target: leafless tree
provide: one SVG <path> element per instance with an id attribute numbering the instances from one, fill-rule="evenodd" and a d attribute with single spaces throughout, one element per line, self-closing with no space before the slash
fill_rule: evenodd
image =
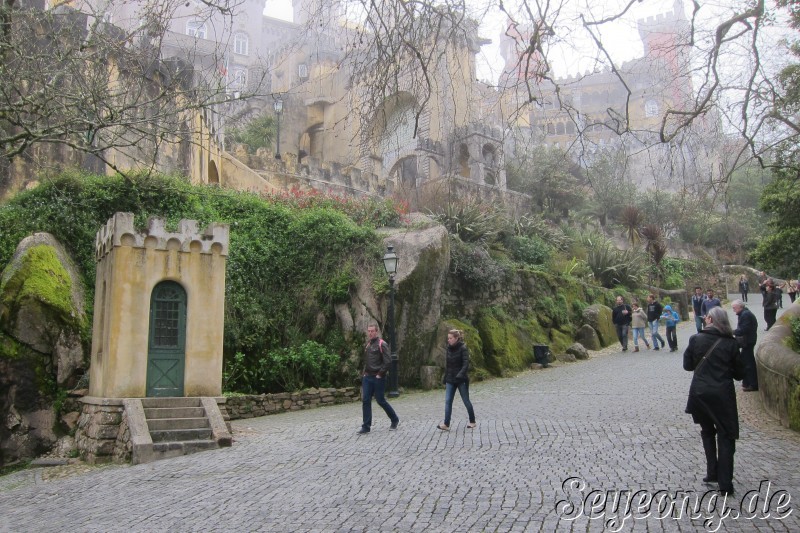
<path id="1" fill-rule="evenodd" d="M 53 150 L 71 154 L 72 159 L 88 156 L 118 171 L 134 168 L 152 168 L 167 158 L 178 158 L 195 139 L 202 110 L 222 107 L 232 100 L 245 100 L 259 94 L 262 80 L 251 80 L 250 86 L 234 94 L 229 91 L 222 68 L 225 43 L 216 42 L 203 48 L 201 41 L 170 34 L 169 23 L 175 11 L 186 2 L 175 0 L 145 0 L 136 4 L 136 23 L 111 25 L 97 6 L 102 4 L 104 11 L 124 1 L 71 3 L 46 9 L 42 1 L 3 0 L 0 4 L 0 155 L 6 163 L 21 158 L 29 161 L 52 160 Z M 227 19 L 234 16 L 239 0 L 201 0 L 203 16 Z"/>
<path id="2" fill-rule="evenodd" d="M 777 46 L 774 29 L 781 14 L 759 0 L 675 3 L 666 8 L 680 10 L 684 22 L 669 39 L 652 39 L 648 69 L 650 89 L 671 92 L 647 124 L 635 120 L 639 103 L 632 97 L 641 93 L 636 76 L 642 76 L 644 66 L 628 58 L 618 59 L 608 43 L 609 34 L 622 31 L 636 34 L 629 21 L 640 17 L 642 0 L 622 0 L 618 3 L 571 0 L 522 0 L 512 3 L 501 0 L 439 1 L 350 0 L 339 3 L 352 22 L 348 31 L 349 65 L 360 91 L 360 102 L 373 111 L 389 96 L 405 90 L 415 94 L 417 122 L 424 113 L 432 92 L 440 90 L 438 72 L 446 58 L 443 48 L 432 43 L 458 40 L 479 49 L 478 21 L 501 17 L 507 19 L 505 38 L 517 63 L 508 65 L 494 89 L 498 102 L 515 102 L 516 110 L 504 114 L 513 118 L 529 114 L 531 106 L 552 104 L 575 125 L 575 142 L 568 148 L 582 156 L 594 149 L 589 132 L 601 128 L 621 138 L 630 153 L 661 150 L 656 167 L 666 167 L 669 178 L 690 176 L 705 182 L 712 188 L 721 186 L 735 169 L 754 158 L 769 165 L 771 151 L 795 139 L 800 130 L 796 115 L 777 107 L 784 91 L 776 80 L 777 71 L 786 61 L 786 46 Z M 588 114 L 572 94 L 584 76 L 562 77 L 556 67 L 565 55 L 580 56 L 582 66 L 591 76 L 601 72 L 612 79 L 619 95 L 600 113 Z M 702 150 L 716 152 L 703 160 Z M 716 137 L 716 146 L 708 147 L 710 137 Z M 545 94 L 553 96 L 554 102 L 544 102 Z M 692 166 L 702 159 L 704 168 Z"/>

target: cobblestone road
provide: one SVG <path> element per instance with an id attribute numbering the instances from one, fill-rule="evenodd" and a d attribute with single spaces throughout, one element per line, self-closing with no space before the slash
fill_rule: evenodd
<path id="1" fill-rule="evenodd" d="M 681 369 L 682 348 L 678 353 L 646 351 L 638 353 L 609 351 L 586 361 L 522 374 L 514 378 L 473 384 L 470 389 L 478 420 L 477 430 L 466 429 L 466 412 L 456 397 L 452 431 L 443 433 L 434 427 L 442 419 L 444 391 L 406 394 L 392 402 L 402 420 L 397 431 L 389 431 L 389 421 L 376 406 L 376 425 L 369 435 L 359 436 L 360 403 L 233 422 L 236 441 L 232 448 L 143 465 L 105 467 L 46 482 L 39 471 L 24 471 L 0 479 L 0 531 L 581 531 L 620 530 L 651 531 L 800 531 L 800 436 L 765 418 L 756 393 L 738 393 L 743 427 L 737 447 L 735 477 L 736 496 L 724 502 L 704 493 L 713 487 L 703 483 L 704 461 L 698 430 L 684 410 L 691 374 Z M 694 324 L 683 324 L 679 330 L 679 345 L 684 348 Z M 625 518 L 625 496 L 637 491 L 630 517 Z M 702 508 L 682 507 L 683 497 L 690 505 L 700 499 Z M 747 509 L 755 491 L 761 491 L 757 504 Z M 647 506 L 648 498 L 668 507 Z M 753 309 L 761 322 L 760 305 Z M 613 496 L 621 502 L 615 512 Z M 575 477 L 575 486 L 564 482 Z"/>

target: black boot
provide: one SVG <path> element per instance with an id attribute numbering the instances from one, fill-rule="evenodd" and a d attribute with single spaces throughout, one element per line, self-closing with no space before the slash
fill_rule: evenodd
<path id="1" fill-rule="evenodd" d="M 717 453 L 716 440 L 715 436 L 711 435 L 710 436 L 701 434 L 707 465 L 707 475 L 703 479 L 704 482 L 717 482 Z"/>

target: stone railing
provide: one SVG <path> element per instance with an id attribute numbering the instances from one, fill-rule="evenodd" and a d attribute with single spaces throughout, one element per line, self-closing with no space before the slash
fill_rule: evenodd
<path id="1" fill-rule="evenodd" d="M 800 355 L 785 344 L 785 340 L 791 335 L 789 319 L 800 316 L 800 303 L 795 303 L 786 310 L 778 321 L 765 335 L 758 348 L 756 355 L 758 374 L 759 390 L 764 406 L 768 413 L 780 420 L 782 424 L 800 432 Z"/>
<path id="2" fill-rule="evenodd" d="M 324 406 L 360 401 L 360 390 L 355 387 L 308 389 L 300 392 L 237 396 L 228 397 L 225 405 L 230 420 L 242 419 Z"/>

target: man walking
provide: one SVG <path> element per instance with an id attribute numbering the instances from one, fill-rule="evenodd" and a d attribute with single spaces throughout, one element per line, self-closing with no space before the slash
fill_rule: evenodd
<path id="1" fill-rule="evenodd" d="M 757 339 L 758 322 L 755 316 L 746 306 L 743 301 L 737 299 L 732 302 L 732 308 L 734 312 L 738 317 L 738 322 L 734 334 L 740 344 L 742 361 L 745 368 L 745 376 L 742 382 L 742 390 L 746 392 L 754 391 L 758 390 L 757 368 L 754 356 L 754 349 Z"/>
<path id="2" fill-rule="evenodd" d="M 397 429 L 399 418 L 392 407 L 384 397 L 386 377 L 391 361 L 390 349 L 387 343 L 379 337 L 377 325 L 371 323 L 367 329 L 368 340 L 364 355 L 364 367 L 362 373 L 362 426 L 358 433 L 365 434 L 370 432 L 372 423 L 372 406 L 371 401 L 373 396 L 389 418 L 391 422 L 390 429 Z"/>
<path id="3" fill-rule="evenodd" d="M 701 310 L 702 316 L 707 315 L 710 310 L 715 307 L 721 307 L 721 301 L 715 297 L 713 289 L 708 289 L 706 292 L 706 297 L 701 306 Z"/>
<path id="4" fill-rule="evenodd" d="M 705 299 L 705 295 L 702 294 L 702 288 L 697 285 L 694 289 L 694 293 L 691 298 L 691 302 L 693 307 L 695 322 L 696 329 L 698 333 L 701 332 L 704 326 L 703 321 L 702 304 Z"/>
<path id="5" fill-rule="evenodd" d="M 647 317 L 651 332 L 651 337 L 653 342 L 654 350 L 659 352 L 659 341 L 662 348 L 666 345 L 665 341 L 658 332 L 659 320 L 663 312 L 663 306 L 656 300 L 656 296 L 652 293 L 647 296 Z"/>
<path id="6" fill-rule="evenodd" d="M 632 321 L 632 310 L 630 306 L 624 303 L 624 300 L 622 296 L 616 296 L 616 306 L 612 311 L 612 321 L 615 326 L 618 338 L 622 346 L 622 351 L 627 351 L 628 333 L 630 325 Z"/>

